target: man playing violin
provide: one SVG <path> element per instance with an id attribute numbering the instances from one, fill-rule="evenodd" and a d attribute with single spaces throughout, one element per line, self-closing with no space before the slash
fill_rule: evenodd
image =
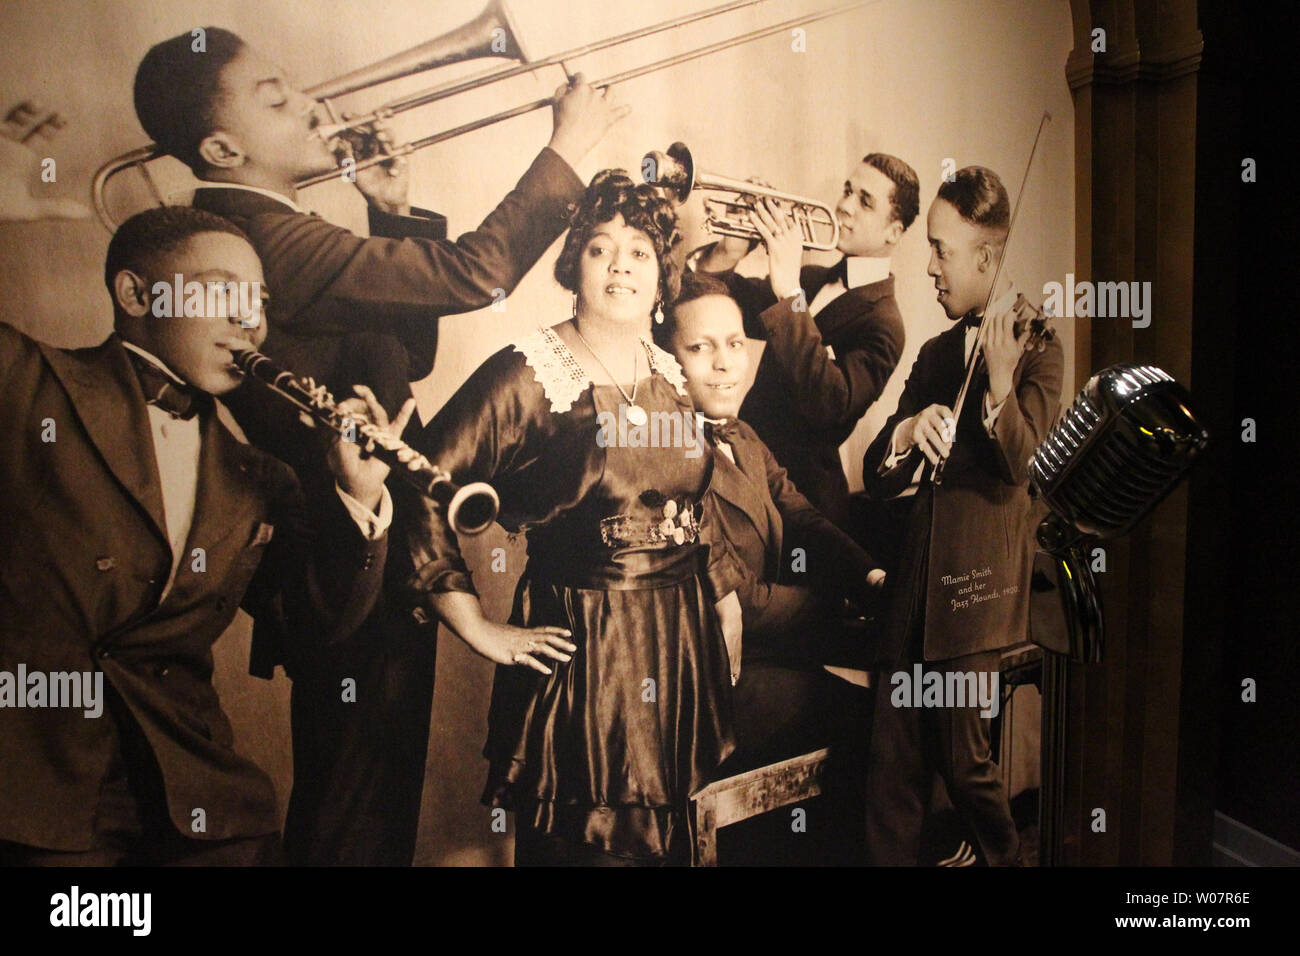
<path id="1" fill-rule="evenodd" d="M 928 269 L 952 328 L 924 343 L 910 372 L 898 406 L 864 456 L 864 484 L 874 498 L 914 495 L 885 627 L 868 771 L 867 834 L 869 859 L 876 864 L 915 865 L 927 800 L 936 769 L 990 866 L 1019 863 L 1019 841 L 998 768 L 991 760 L 988 715 L 977 700 L 921 707 L 921 693 L 899 693 L 915 663 L 932 672 L 997 675 L 1001 650 L 1027 640 L 1029 584 L 1035 547 L 1028 484 L 1028 459 L 1058 413 L 1064 361 L 1060 343 L 1016 322 L 1029 311 L 1004 282 L 984 318 L 1009 230 L 1010 206 L 1005 188 L 993 170 L 971 165 L 942 184 L 926 218 L 931 252 Z M 973 354 L 978 365 L 963 404 L 953 409 Z M 941 484 L 931 482 L 932 469 L 943 462 Z"/>
<path id="2" fill-rule="evenodd" d="M 322 138 L 316 100 L 293 86 L 282 69 L 228 31 L 208 26 L 200 49 L 189 32 L 153 46 L 138 66 L 133 96 L 141 124 L 162 150 L 186 163 L 202 182 L 193 205 L 228 218 L 244 230 L 257 250 L 277 299 L 263 351 L 296 373 L 312 377 L 338 395 L 356 383 L 366 384 L 392 414 L 411 394 L 409 382 L 426 377 L 434 366 L 439 316 L 481 309 L 510 292 L 565 228 L 584 185 L 572 168 L 629 109 L 577 79 L 556 92 L 554 135 L 514 188 L 475 230 L 449 241 L 444 218 L 409 206 L 407 162 L 401 158 L 350 172 L 369 205 L 369 239 L 308 213 L 297 204 L 297 183 L 316 174 L 349 171 L 345 158 L 361 161 L 390 141 L 382 128 L 352 144 Z M 352 641 L 295 667 L 291 706 L 294 749 L 294 787 L 284 834 L 289 860 L 298 864 L 410 865 L 415 847 L 433 691 L 436 636 L 433 614 L 407 586 L 414 569 L 406 548 L 395 548 L 380 604 Z M 292 465 L 305 482 L 319 472 L 317 447 L 302 438 L 290 415 L 243 387 L 226 400 L 249 440 Z M 425 538 L 429 504 L 407 488 L 393 488 L 395 536 Z M 268 640 L 264 629 L 255 634 L 255 671 L 269 678 L 284 639 Z M 354 681 L 355 696 L 344 699 L 343 682 Z"/>

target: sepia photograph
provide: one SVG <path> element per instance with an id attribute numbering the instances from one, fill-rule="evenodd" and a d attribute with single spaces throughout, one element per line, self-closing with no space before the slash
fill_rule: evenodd
<path id="1" fill-rule="evenodd" d="M 1287 468 L 1285 283 L 1264 274 L 1289 198 L 1272 104 L 1294 87 L 1294 56 L 1265 53 L 1263 36 L 1295 38 L 1297 17 L 1201 0 L 374 0 L 0 0 L 0 381 L 7 396 L 0 487 L 0 863 L 29 896 L 4 919 L 38 929 L 105 927 L 168 939 L 185 919 L 165 894 L 211 884 L 193 868 L 240 868 L 255 888 L 264 869 L 303 871 L 297 890 L 412 886 L 400 871 L 417 868 L 907 868 L 906 885 L 866 874 L 884 897 L 976 893 L 984 911 L 1012 893 L 1080 895 L 1083 927 L 1258 928 L 1258 873 L 1300 865 L 1295 559 L 1294 471 Z M 970 875 L 955 892 L 935 869 L 1038 869 L 1039 877 Z M 319 868 L 368 868 L 325 883 Z"/>

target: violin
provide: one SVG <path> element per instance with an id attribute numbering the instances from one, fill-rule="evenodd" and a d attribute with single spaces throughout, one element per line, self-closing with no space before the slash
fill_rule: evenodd
<path id="1" fill-rule="evenodd" d="M 964 404 L 977 373 L 985 367 L 983 348 L 986 324 L 990 315 L 1000 315 L 1004 310 L 1001 305 L 1011 293 L 1005 293 L 996 306 L 992 301 L 1004 266 L 1025 188 L 1043 131 L 1051 119 L 1050 113 L 1044 112 L 1034 139 L 1021 183 L 1010 217 L 1007 233 L 985 304 L 975 346 L 967 365 L 965 378 L 953 406 L 953 422 L 960 421 Z M 1042 351 L 1055 334 L 1050 315 L 1044 310 L 1032 304 L 1019 292 L 1010 307 L 1016 314 L 1014 325 L 1017 338 L 1028 328 L 1030 337 L 1023 343 L 1024 349 Z M 941 458 L 933 470 L 932 483 L 936 486 L 941 485 L 943 472 L 948 458 Z"/>
<path id="2" fill-rule="evenodd" d="M 1021 293 L 1017 292 L 1010 308 L 1016 317 L 1013 323 L 1014 331 L 1017 339 L 1028 330 L 1028 336 L 1023 345 L 1024 351 L 1043 351 L 1047 343 L 1055 338 L 1055 329 L 1050 312 L 1032 303 Z M 983 362 L 982 337 L 978 346 L 979 360 Z M 1000 314 L 1001 310 L 996 303 L 992 308 L 993 314 Z M 1008 292 L 1004 299 L 1010 295 Z"/>

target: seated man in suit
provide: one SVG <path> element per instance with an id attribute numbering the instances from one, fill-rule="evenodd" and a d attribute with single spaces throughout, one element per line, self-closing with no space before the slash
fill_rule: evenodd
<path id="1" fill-rule="evenodd" d="M 818 643 L 838 622 L 846 597 L 868 612 L 873 605 L 872 592 L 883 584 L 884 573 L 854 540 L 834 526 L 802 495 L 751 427 L 736 417 L 744 400 L 749 361 L 741 311 L 725 284 L 716 278 L 686 273 L 679 297 L 654 335 L 680 362 L 693 403 L 703 418 L 704 436 L 717 451 L 704 510 L 710 545 L 709 578 L 720 599 L 735 590 L 740 601 L 743 624 L 743 660 L 734 698 L 737 751 L 729 766 L 738 768 L 789 756 L 827 743 L 823 715 L 817 704 L 825 699 L 827 676 L 818 662 Z M 797 576 L 782 572 L 782 542 L 819 556 L 829 576 L 796 585 L 789 582 Z"/>
<path id="2" fill-rule="evenodd" d="M 975 835 L 983 859 L 992 866 L 1018 862 L 1019 841 L 999 772 L 990 757 L 989 712 L 967 696 L 930 704 L 911 675 L 937 673 L 946 688 L 961 686 L 947 674 L 991 684 L 998 676 L 1001 649 L 1027 640 L 1030 582 L 1035 549 L 1027 461 L 1058 413 L 1064 361 L 1058 340 L 1027 351 L 1029 330 L 1018 332 L 1009 281 L 992 289 L 1009 228 L 1010 206 L 1005 188 L 994 171 L 973 165 L 942 184 L 928 214 L 930 265 L 940 304 L 954 327 L 924 343 L 910 372 L 898 406 L 864 456 L 864 483 L 874 498 L 914 495 L 884 630 L 869 763 L 866 813 L 869 859 L 878 864 L 914 865 L 935 770 L 942 776 L 951 800 Z M 951 409 L 972 360 L 978 364 L 965 404 L 958 415 Z M 931 468 L 946 459 L 942 484 L 933 484 Z M 994 299 L 979 342 L 983 309 L 994 291 Z"/>
<path id="3" fill-rule="evenodd" d="M 769 280 L 742 279 L 731 271 L 751 248 L 745 239 L 727 238 L 703 250 L 695 269 L 725 277 L 746 316 L 747 328 L 767 342 L 742 413 L 808 499 L 835 524 L 848 529 L 849 491 L 838 449 L 884 389 L 900 359 L 906 335 L 895 297 L 889 258 L 919 210 L 919 182 L 913 168 L 897 157 L 873 152 L 851 172 L 835 209 L 840 226 L 839 251 L 845 255 L 834 267 L 801 266 L 802 240 L 779 209 L 761 203 L 753 218 L 769 253 Z"/>
<path id="4" fill-rule="evenodd" d="M 0 384 L 8 398 L 10 424 L 0 438 L 0 494 L 7 503 L 0 553 L 0 864 L 195 864 L 244 865 L 274 861 L 278 854 L 276 797 L 268 775 L 238 753 L 212 682 L 212 647 L 243 604 L 254 616 L 282 615 L 286 629 L 305 641 L 298 654 L 349 636 L 374 606 L 384 568 L 391 503 L 383 484 L 389 468 L 350 442 L 335 441 L 327 457 L 335 481 L 328 498 L 307 504 L 293 474 L 283 463 L 237 440 L 220 420 L 213 398 L 241 384 L 231 354 L 261 342 L 260 261 L 244 235 L 223 219 L 197 210 L 173 206 L 141 213 L 124 223 L 110 242 L 104 273 L 115 311 L 115 332 L 97 347 L 74 350 L 55 349 L 0 323 Z M 387 426 L 384 410 L 369 393 L 339 405 L 353 418 Z M 163 292 L 188 284 L 207 293 L 175 301 Z M 390 426 L 400 431 L 413 410 L 412 401 Z"/>
<path id="5" fill-rule="evenodd" d="M 331 171 L 344 180 L 344 159 L 364 159 L 388 133 L 354 144 L 315 135 L 322 122 L 317 101 L 294 86 L 277 64 L 230 31 L 208 27 L 203 52 L 195 52 L 190 32 L 151 47 L 138 66 L 133 96 L 139 122 L 163 150 L 188 165 L 201 182 L 193 205 L 231 219 L 251 237 L 276 295 L 275 316 L 264 351 L 298 374 L 311 376 L 338 394 L 358 382 L 370 386 L 390 414 L 411 395 L 410 382 L 426 377 L 434 366 L 440 317 L 484 308 L 510 293 L 564 229 L 585 184 L 572 169 L 629 108 L 580 81 L 556 91 L 553 135 L 514 188 L 474 230 L 448 241 L 445 218 L 412 207 L 408 199 L 409 169 L 404 157 L 352 173 L 355 188 L 367 199 L 370 236 L 358 236 L 299 207 L 298 181 Z M 434 687 L 436 636 L 433 609 L 406 586 L 414 569 L 406 547 L 395 550 L 380 603 L 351 643 L 299 665 L 293 677 L 294 788 L 286 828 L 286 847 L 292 862 L 315 865 L 410 865 L 414 856 Z M 292 465 L 305 484 L 321 471 L 318 448 L 289 426 L 292 416 L 264 405 L 242 388 L 226 401 L 250 441 Z M 394 488 L 397 540 L 425 532 L 427 501 L 404 488 Z M 357 682 L 356 702 L 341 703 L 337 689 L 342 678 Z"/>

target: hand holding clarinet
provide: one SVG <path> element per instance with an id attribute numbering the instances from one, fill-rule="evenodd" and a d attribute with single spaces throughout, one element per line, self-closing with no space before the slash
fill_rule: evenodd
<path id="1" fill-rule="evenodd" d="M 391 424 L 374 394 L 366 386 L 353 386 L 358 396 L 337 404 L 327 389 L 309 378 L 298 378 L 255 349 L 242 349 L 232 352 L 236 368 L 297 408 L 306 422 L 324 427 L 339 437 L 330 450 L 330 466 L 344 491 L 368 506 L 379 501 L 381 487 L 391 468 L 398 468 L 398 474 L 445 508 L 447 522 L 460 534 L 477 534 L 494 523 L 500 503 L 496 491 L 484 482 L 473 482 L 462 487 L 454 483 L 450 475 L 399 438 L 415 409 L 414 399 L 408 399 Z"/>
<path id="2" fill-rule="evenodd" d="M 358 384 L 353 388 L 359 397 L 345 399 L 336 405 L 345 422 L 352 422 L 358 438 L 350 441 L 349 428 L 345 424 L 345 434 L 332 437 L 326 463 L 343 491 L 374 512 L 379 506 L 382 487 L 389 473 L 391 458 L 382 458 L 374 454 L 379 444 L 402 434 L 415 409 L 415 398 L 408 398 L 391 423 L 386 412 L 370 388 Z M 394 452 L 398 463 L 406 465 L 409 470 L 417 470 L 427 463 L 419 453 L 401 442 Z"/>

